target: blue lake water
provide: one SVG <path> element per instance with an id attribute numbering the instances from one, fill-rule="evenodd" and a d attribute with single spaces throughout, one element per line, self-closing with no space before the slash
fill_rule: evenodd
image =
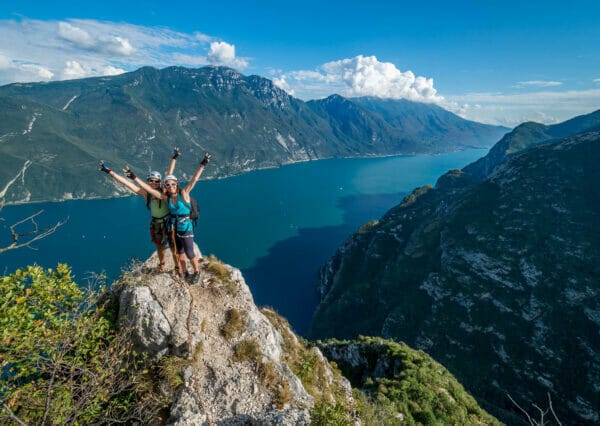
<path id="1" fill-rule="evenodd" d="M 298 333 L 305 334 L 317 301 L 315 288 L 319 268 L 335 251 L 340 244 L 363 223 L 379 217 L 417 186 L 434 183 L 440 175 L 450 169 L 462 167 L 486 154 L 485 150 L 470 150 L 434 156 L 404 156 L 380 158 L 323 160 L 296 164 L 274 169 L 256 171 L 228 179 L 200 181 L 193 192 L 200 206 L 200 218 L 196 232 L 196 241 L 205 255 L 214 254 L 223 261 L 241 269 L 252 291 L 257 304 L 271 306 L 287 318 Z M 148 216 L 144 202 L 139 196 L 115 199 L 61 202 L 7 207 L 0 213 L 0 243 L 3 247 L 9 243 L 8 225 L 39 210 L 45 210 L 38 220 L 39 226 L 47 226 L 68 217 L 68 222 L 54 234 L 34 244 L 36 250 L 25 248 L 0 254 L 0 273 L 11 273 L 19 267 L 35 263 L 50 268 L 62 261 L 72 266 L 77 281 L 84 286 L 92 275 L 102 272 L 106 273 L 110 283 L 134 259 L 145 259 L 154 251 L 147 232 Z M 98 173 L 98 179 L 107 179 L 103 174 Z"/>

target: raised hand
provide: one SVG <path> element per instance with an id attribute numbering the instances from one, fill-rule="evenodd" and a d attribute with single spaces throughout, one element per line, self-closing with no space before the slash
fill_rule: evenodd
<path id="1" fill-rule="evenodd" d="M 180 154 L 180 149 L 178 147 L 174 147 L 173 152 L 172 159 L 175 160 L 178 158 L 181 153 Z"/>
<path id="2" fill-rule="evenodd" d="M 99 170 L 108 174 L 113 170 L 109 168 L 105 165 L 104 160 L 101 160 L 99 163 Z"/>
<path id="3" fill-rule="evenodd" d="M 208 152 L 206 153 L 205 154 L 203 160 L 201 162 L 202 165 L 205 166 L 208 164 L 211 158 L 211 156 Z"/>
<path id="4" fill-rule="evenodd" d="M 126 165 L 123 169 L 123 171 L 129 179 L 134 180 L 135 180 L 137 176 L 135 175 L 128 165 Z"/>

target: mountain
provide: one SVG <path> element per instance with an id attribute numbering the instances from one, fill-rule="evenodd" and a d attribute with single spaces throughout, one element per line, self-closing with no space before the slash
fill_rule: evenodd
<path id="1" fill-rule="evenodd" d="M 362 140 L 372 153 L 391 152 L 418 153 L 434 153 L 444 151 L 450 151 L 472 147 L 490 147 L 490 141 L 496 141 L 510 129 L 499 126 L 486 125 L 465 120 L 435 105 L 403 100 L 383 99 L 371 97 L 364 97 L 347 99 L 338 95 L 332 95 L 324 99 L 311 101 L 306 104 L 321 117 L 329 122 L 335 136 L 350 143 L 356 140 Z"/>
<path id="2" fill-rule="evenodd" d="M 147 66 L 136 71 L 115 76 L 46 83 L 11 84 L 0 88 L 0 192 L 7 203 L 119 196 L 129 193 L 121 186 L 96 174 L 97 163 L 101 158 L 116 170 L 129 163 L 138 174 L 166 167 L 173 147 L 179 146 L 183 154 L 179 159 L 176 173 L 186 179 L 206 150 L 212 153 L 214 159 L 206 172 L 207 177 L 223 177 L 254 169 L 322 158 L 442 152 L 472 145 L 471 142 L 447 144 L 437 140 L 420 141 L 426 130 L 415 135 L 387 122 L 381 115 L 343 98 L 333 97 L 334 102 L 318 101 L 306 103 L 289 95 L 267 79 L 257 76 L 246 76 L 226 67 L 208 67 L 197 69 L 171 67 L 159 70 Z M 504 129 L 481 125 L 488 130 L 488 145 L 497 141 Z M 343 108 L 359 112 L 344 115 Z M 436 107 L 423 104 L 423 112 Z M 365 119 L 354 121 L 362 113 Z"/>
<path id="3" fill-rule="evenodd" d="M 352 102 L 381 116 L 388 124 L 402 133 L 428 147 L 433 151 L 441 149 L 450 151 L 467 147 L 489 147 L 511 129 L 501 126 L 492 126 L 466 120 L 434 104 L 419 103 L 403 99 L 397 100 L 372 97 L 351 98 Z"/>
<path id="4" fill-rule="evenodd" d="M 592 113 L 574 118 L 558 124 L 549 126 L 537 123 L 531 122 L 524 123 L 518 126 L 511 132 L 507 134 L 496 144 L 492 148 L 488 154 L 475 162 L 465 167 L 464 170 L 468 174 L 481 179 L 486 177 L 492 173 L 495 167 L 501 163 L 509 156 L 536 145 L 565 137 L 571 135 L 600 128 L 600 109 Z"/>
<path id="5" fill-rule="evenodd" d="M 403 341 L 426 351 L 448 368 L 488 411 L 510 424 L 518 422 L 521 415 L 508 398 L 508 393 L 523 406 L 544 405 L 549 392 L 559 417 L 568 424 L 597 424 L 600 420 L 600 338 L 600 185 L 600 131 L 594 130 L 533 146 L 540 139 L 559 134 L 557 129 L 578 129 L 577 120 L 559 127 L 527 124 L 514 132 L 513 141 L 525 131 L 542 137 L 523 143 L 530 148 L 508 156 L 484 179 L 459 170 L 451 171 L 439 178 L 435 187 L 418 188 L 379 220 L 365 225 L 346 241 L 322 271 L 320 287 L 321 300 L 312 322 L 310 335 L 314 338 L 354 338 L 359 335 L 376 335 Z M 596 121 L 593 115 L 581 119 Z"/>

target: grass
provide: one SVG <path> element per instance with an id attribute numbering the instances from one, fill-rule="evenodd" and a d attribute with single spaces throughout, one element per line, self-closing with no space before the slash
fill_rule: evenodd
<path id="1" fill-rule="evenodd" d="M 184 370 L 190 365 L 190 361 L 186 359 L 176 356 L 165 356 L 160 360 L 159 369 L 160 373 L 171 389 L 175 390 L 180 386 L 184 384 L 183 375 Z"/>
<path id="2" fill-rule="evenodd" d="M 238 289 L 237 284 L 231 279 L 231 275 L 230 271 L 225 264 L 224 264 L 213 255 L 210 255 L 208 259 L 207 269 L 213 276 L 210 281 L 214 284 L 218 282 L 222 283 L 224 288 L 227 293 L 233 296 L 237 295 Z"/>
<path id="3" fill-rule="evenodd" d="M 258 363 L 262 355 L 258 342 L 255 338 L 249 338 L 242 341 L 235 346 L 233 360 L 237 362 L 253 361 Z"/>
<path id="4" fill-rule="evenodd" d="M 247 324 L 246 313 L 235 308 L 232 308 L 227 311 L 226 316 L 226 321 L 221 329 L 221 333 L 225 338 L 226 340 L 230 340 L 235 337 L 239 336 L 245 329 Z"/>
<path id="5" fill-rule="evenodd" d="M 315 405 L 311 413 L 314 424 L 330 425 L 354 424 L 354 407 L 348 406 L 348 402 L 345 396 L 345 390 L 341 384 L 341 374 L 334 364 L 329 363 L 318 355 L 307 341 L 296 337 L 291 330 L 289 323 L 272 309 L 264 308 L 260 310 L 280 333 L 283 338 L 283 360 L 301 381 L 305 389 L 314 399 Z M 286 398 L 287 389 L 282 388 L 275 391 L 275 402 Z M 329 371 L 334 376 L 333 382 Z"/>

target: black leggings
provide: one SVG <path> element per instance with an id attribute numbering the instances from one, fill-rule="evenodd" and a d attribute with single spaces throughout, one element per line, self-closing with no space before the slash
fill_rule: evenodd
<path id="1" fill-rule="evenodd" d="M 181 254 L 185 252 L 188 259 L 194 259 L 196 255 L 194 249 L 194 236 L 193 231 L 189 231 L 182 233 L 175 231 L 175 241 L 176 245 L 177 253 Z M 172 242 L 171 244 L 170 244 L 172 249 Z"/>

